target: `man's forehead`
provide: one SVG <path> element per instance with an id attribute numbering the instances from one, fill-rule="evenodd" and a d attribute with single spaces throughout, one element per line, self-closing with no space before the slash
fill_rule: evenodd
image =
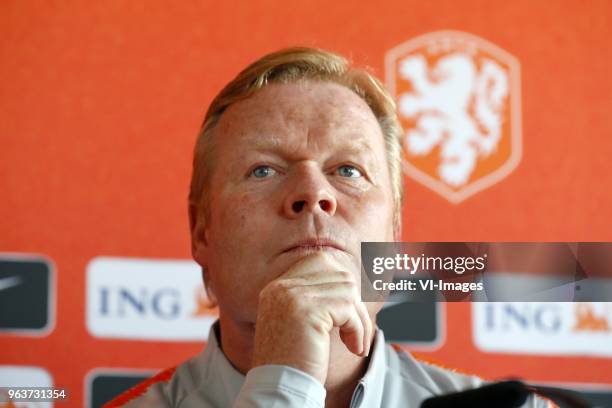
<path id="1" fill-rule="evenodd" d="M 297 141 L 295 137 L 291 137 L 281 134 L 275 135 L 267 134 L 265 135 L 249 136 L 241 139 L 241 150 L 245 150 L 264 153 L 271 152 L 282 152 L 288 150 L 297 150 L 293 144 L 301 142 L 308 147 L 312 148 L 321 147 L 323 148 L 329 145 L 329 140 L 321 140 L 315 135 L 305 135 Z M 333 146 L 336 150 L 341 151 L 347 154 L 357 154 L 365 152 L 373 152 L 371 140 L 365 138 L 363 134 L 348 133 L 343 136 L 336 134 L 333 140 Z"/>
<path id="2" fill-rule="evenodd" d="M 348 149 L 357 151 L 369 148 L 373 137 L 382 137 L 378 122 L 367 104 L 351 90 L 335 83 L 306 81 L 308 82 L 269 85 L 252 96 L 229 107 L 221 120 L 220 127 L 221 132 L 230 137 L 239 137 L 241 146 L 248 145 L 250 149 L 276 149 L 288 142 L 312 141 L 317 143 L 317 136 L 333 136 L 334 144 L 342 144 Z"/>

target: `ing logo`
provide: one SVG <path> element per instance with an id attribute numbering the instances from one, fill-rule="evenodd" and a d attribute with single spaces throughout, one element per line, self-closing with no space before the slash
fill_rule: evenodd
<path id="1" fill-rule="evenodd" d="M 386 56 L 386 75 L 388 87 L 396 99 L 399 118 L 404 130 L 402 143 L 405 172 L 414 179 L 440 194 L 453 203 L 458 203 L 503 179 L 518 165 L 521 155 L 520 66 L 517 59 L 502 49 L 476 36 L 456 31 L 442 31 L 423 35 L 391 49 Z"/>
<path id="2" fill-rule="evenodd" d="M 601 332 L 605 332 L 612 331 L 605 314 L 600 315 L 596 314 L 591 304 L 586 303 L 577 303 L 575 307 L 575 312 L 576 322 L 573 331 L 578 332 L 584 331 Z"/>

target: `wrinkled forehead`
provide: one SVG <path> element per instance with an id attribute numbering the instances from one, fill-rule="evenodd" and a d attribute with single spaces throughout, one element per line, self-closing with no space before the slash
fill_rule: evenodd
<path id="1" fill-rule="evenodd" d="M 223 114 L 217 128 L 226 143 L 243 146 L 247 145 L 255 148 L 263 143 L 270 144 L 298 143 L 306 141 L 314 147 L 322 143 L 349 143 L 354 148 L 365 148 L 382 143 L 382 132 L 374 114 L 366 102 L 353 91 L 342 85 L 330 82 L 301 81 L 296 83 L 268 85 L 250 97 L 233 104 Z"/>

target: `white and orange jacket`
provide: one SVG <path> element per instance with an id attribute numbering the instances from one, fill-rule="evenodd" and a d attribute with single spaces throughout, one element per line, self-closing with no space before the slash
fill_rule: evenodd
<path id="1" fill-rule="evenodd" d="M 127 391 L 105 405 L 105 408 L 122 407 L 180 408 L 267 407 L 296 407 L 321 408 L 325 406 L 326 391 L 322 384 L 308 374 L 288 366 L 274 365 L 259 366 L 249 371 L 246 376 L 237 371 L 230 363 L 220 348 L 218 342 L 218 321 L 211 329 L 208 343 L 203 352 L 175 368 L 169 369 Z M 353 392 L 350 408 L 393 407 L 418 408 L 422 401 L 433 396 L 455 392 L 484 385 L 484 381 L 477 377 L 462 374 L 417 360 L 410 354 L 385 343 L 383 331 L 377 329 L 368 368 Z M 546 400 L 530 397 L 523 408 L 542 408 L 552 406 Z"/>

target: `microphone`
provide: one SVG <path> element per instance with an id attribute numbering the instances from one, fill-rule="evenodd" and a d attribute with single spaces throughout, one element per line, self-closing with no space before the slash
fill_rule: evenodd
<path id="1" fill-rule="evenodd" d="M 519 381 L 512 380 L 486 385 L 479 388 L 433 397 L 426 400 L 421 404 L 421 408 L 443 408 L 456 407 L 487 408 L 493 407 L 500 408 L 517 408 L 524 404 L 530 392 L 524 384 Z"/>
<path id="2" fill-rule="evenodd" d="M 482 387 L 434 397 L 427 399 L 421 404 L 421 408 L 439 408 L 460 407 L 483 408 L 495 407 L 498 408 L 516 408 L 520 407 L 525 403 L 528 396 L 534 392 L 553 401 L 561 408 L 587 408 L 591 407 L 578 393 L 568 390 L 559 388 L 534 385 L 529 385 L 517 380 L 510 380 L 486 385 Z"/>

